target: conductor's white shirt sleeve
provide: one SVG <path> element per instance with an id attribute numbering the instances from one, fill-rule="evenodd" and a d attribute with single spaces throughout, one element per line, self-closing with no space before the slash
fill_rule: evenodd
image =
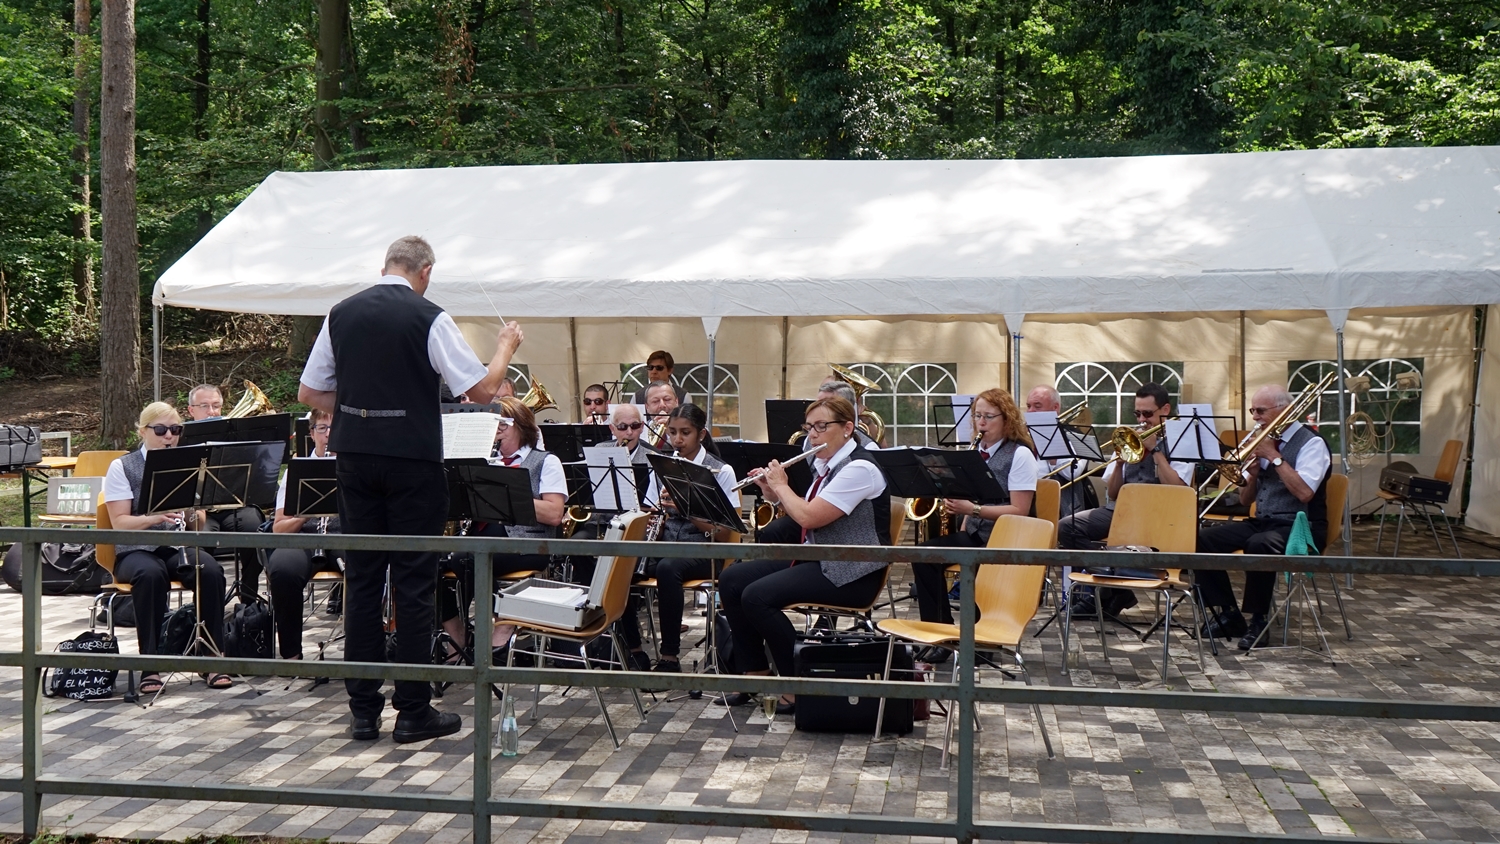
<path id="1" fill-rule="evenodd" d="M 1016 449 L 1013 455 L 1007 481 L 1009 490 L 1013 492 L 1018 491 L 1035 491 L 1038 478 L 1038 461 L 1033 452 L 1023 446 Z"/>
<path id="2" fill-rule="evenodd" d="M 430 364 L 435 372 L 440 374 L 455 396 L 463 394 L 487 375 L 488 369 L 469 346 L 451 316 L 442 311 L 430 326 L 427 345 Z M 300 380 L 311 389 L 326 392 L 336 390 L 335 363 L 326 317 Z M 409 284 L 406 280 L 398 276 L 384 276 L 378 284 Z"/>

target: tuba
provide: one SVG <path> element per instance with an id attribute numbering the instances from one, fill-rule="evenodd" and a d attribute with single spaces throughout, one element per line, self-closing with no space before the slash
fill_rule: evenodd
<path id="1" fill-rule="evenodd" d="M 238 402 L 231 410 L 224 414 L 224 418 L 243 418 L 267 413 L 273 411 L 268 397 L 252 382 L 247 379 L 244 383 L 245 390 Z"/>
<path id="2" fill-rule="evenodd" d="M 526 393 L 520 397 L 520 401 L 529 409 L 536 413 L 550 409 L 557 409 L 558 405 L 553 400 L 544 385 L 539 379 L 533 378 L 530 387 Z"/>
<path id="3" fill-rule="evenodd" d="M 834 375 L 847 383 L 854 389 L 857 402 L 862 406 L 864 395 L 869 392 L 879 392 L 880 384 L 859 374 L 850 368 L 836 364 L 830 364 Z M 857 428 L 877 443 L 882 440 L 885 429 L 885 422 L 875 411 L 861 407 L 858 413 Z"/>

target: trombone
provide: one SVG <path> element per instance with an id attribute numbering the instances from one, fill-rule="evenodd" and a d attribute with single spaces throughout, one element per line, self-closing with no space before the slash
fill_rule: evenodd
<path id="1" fill-rule="evenodd" d="M 1108 444 L 1113 448 L 1115 455 L 1113 459 L 1103 462 L 1063 484 L 1059 489 L 1065 489 L 1104 470 L 1115 462 L 1120 461 L 1131 464 L 1138 464 L 1148 455 L 1144 445 L 1144 439 L 1160 434 L 1164 430 L 1165 421 L 1143 430 L 1127 426 L 1119 426 L 1113 433 Z"/>
<path id="2" fill-rule="evenodd" d="M 1228 482 L 1200 513 L 1199 518 L 1203 518 L 1229 489 L 1244 486 L 1248 481 L 1249 472 L 1256 458 L 1255 452 L 1267 438 L 1279 439 L 1292 424 L 1302 418 L 1321 400 L 1323 392 L 1335 381 L 1336 372 L 1328 372 L 1318 383 L 1307 388 L 1277 414 L 1269 424 L 1255 428 L 1224 457 L 1224 462 L 1217 465 L 1217 476 Z"/>

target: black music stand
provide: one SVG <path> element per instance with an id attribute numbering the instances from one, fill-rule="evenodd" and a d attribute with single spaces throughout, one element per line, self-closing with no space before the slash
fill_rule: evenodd
<path id="1" fill-rule="evenodd" d="M 258 443 L 277 442 L 283 444 L 286 454 L 278 460 L 278 464 L 290 459 L 292 448 L 293 424 L 292 415 L 287 412 L 250 417 L 234 418 L 223 417 L 183 423 L 183 431 L 179 438 L 177 448 L 214 443 Z"/>
<path id="2" fill-rule="evenodd" d="M 773 442 L 766 443 L 743 442 L 739 443 L 716 443 L 724 454 L 734 453 L 725 446 L 739 446 L 738 453 L 732 460 L 729 456 L 724 458 L 735 469 L 737 477 L 741 479 L 748 477 L 751 471 L 765 468 L 773 459 L 784 463 L 805 451 L 799 446 Z M 807 460 L 784 467 L 789 485 L 799 496 L 803 496 L 812 483 L 812 460 Z"/>
<path id="3" fill-rule="evenodd" d="M 538 425 L 546 446 L 546 451 L 557 456 L 564 463 L 575 463 L 584 459 L 584 447 L 604 444 L 614 444 L 614 440 L 608 425 L 598 424 L 549 424 Z"/>
<path id="4" fill-rule="evenodd" d="M 286 477 L 286 495 L 283 508 L 284 515 L 302 518 L 331 517 L 339 515 L 337 493 L 336 461 L 331 458 L 304 457 L 293 459 L 289 464 Z"/>
<path id="5" fill-rule="evenodd" d="M 1098 444 L 1093 426 L 1078 426 L 1056 423 L 1054 414 L 1048 413 L 1054 421 L 1034 424 L 1028 421 L 1027 426 L 1035 445 L 1038 460 L 1059 460 L 1104 462 L 1105 458 Z"/>
<path id="6" fill-rule="evenodd" d="M 793 435 L 800 431 L 805 419 L 806 407 L 813 401 L 809 399 L 765 399 L 768 440 L 772 443 L 787 443 Z"/>
<path id="7" fill-rule="evenodd" d="M 946 404 L 935 404 L 931 406 L 933 425 L 937 428 L 939 445 L 952 448 L 961 448 L 968 447 L 972 441 L 973 428 L 972 423 L 972 402 L 965 404 L 952 403 Z M 951 424 L 941 420 L 939 411 L 946 409 L 953 420 Z M 960 429 L 966 425 L 970 439 L 960 439 L 961 433 Z"/>
<path id="8" fill-rule="evenodd" d="M 529 471 L 520 467 L 493 466 L 481 459 L 444 460 L 449 486 L 449 520 L 472 521 L 479 520 L 506 525 L 536 525 L 536 517 L 531 490 Z"/>
<path id="9" fill-rule="evenodd" d="M 444 414 L 457 413 L 475 413 L 480 412 L 497 414 L 502 416 L 506 415 L 503 405 L 498 403 L 488 404 L 464 403 L 441 403 L 440 412 Z"/>
<path id="10" fill-rule="evenodd" d="M 315 445 L 311 438 L 311 419 L 307 416 L 294 418 L 293 443 L 293 456 L 297 458 L 303 458 L 311 456 L 314 451 Z"/>
<path id="11" fill-rule="evenodd" d="M 1234 416 L 1202 415 L 1196 414 L 1167 420 L 1167 426 L 1163 431 L 1164 448 L 1170 460 L 1193 462 L 1224 463 L 1231 462 L 1224 459 L 1226 450 L 1218 431 L 1217 420 L 1227 420 L 1226 430 L 1233 430 L 1237 443 L 1241 435 Z M 1174 437 L 1174 428 L 1180 427 L 1175 423 L 1183 423 Z"/>
<path id="12" fill-rule="evenodd" d="M 953 450 L 919 447 L 884 449 L 869 452 L 872 459 L 884 471 L 891 495 L 910 498 L 919 497 L 965 499 L 982 504 L 996 504 L 1005 500 L 1006 494 L 978 450 Z"/>

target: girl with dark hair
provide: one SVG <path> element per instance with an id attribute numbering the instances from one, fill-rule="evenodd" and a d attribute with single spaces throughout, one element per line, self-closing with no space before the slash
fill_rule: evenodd
<path id="1" fill-rule="evenodd" d="M 712 577 L 712 561 L 706 558 L 664 558 L 646 561 L 646 576 L 658 579 L 657 599 L 661 641 L 655 671 L 673 673 L 680 672 L 680 627 L 684 611 L 683 582 Z M 666 434 L 678 458 L 691 461 L 711 470 L 732 504 L 739 506 L 739 493 L 733 489 L 736 481 L 733 469 L 717 457 L 703 409 L 693 404 L 685 404 L 674 409 L 666 418 Z M 689 519 L 678 513 L 670 495 L 653 476 L 646 498 L 668 514 L 659 538 L 664 541 L 706 542 L 716 529 L 709 523 L 696 519 Z M 640 651 L 638 641 L 630 643 L 632 651 Z"/>

